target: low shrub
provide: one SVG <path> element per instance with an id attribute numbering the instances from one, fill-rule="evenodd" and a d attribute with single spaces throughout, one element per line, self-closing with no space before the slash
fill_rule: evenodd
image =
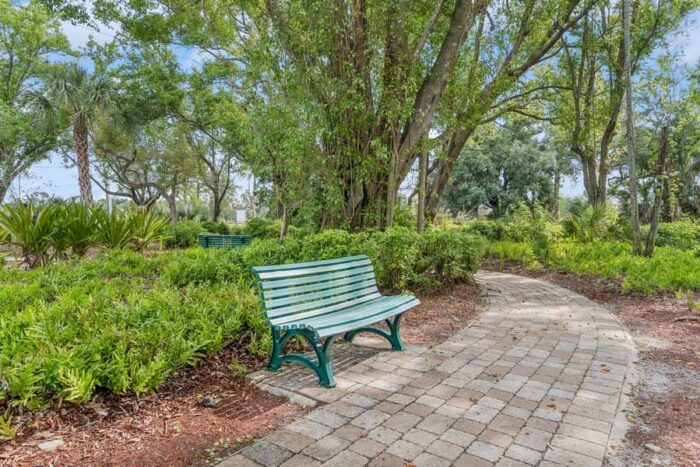
<path id="1" fill-rule="evenodd" d="M 516 242 L 508 240 L 503 241 L 489 242 L 486 246 L 485 253 L 487 257 L 498 260 L 502 265 L 508 262 L 519 262 L 530 267 L 537 267 L 538 265 L 532 246 L 528 243 L 524 242 Z"/>
<path id="2" fill-rule="evenodd" d="M 188 248 L 197 245 L 197 235 L 204 232 L 204 228 L 199 222 L 194 220 L 184 219 L 171 226 L 169 239 L 165 240 L 165 246 L 169 248 Z"/>
<path id="3" fill-rule="evenodd" d="M 572 206 L 570 214 L 562 221 L 562 225 L 564 232 L 567 237 L 573 238 L 581 242 L 594 242 L 592 241 L 608 238 L 612 235 L 618 225 L 618 213 L 616 207 L 610 203 L 602 207 L 595 207 L 583 204 L 577 204 Z"/>
<path id="4" fill-rule="evenodd" d="M 624 291 L 640 291 L 648 294 L 665 291 L 675 291 L 700 290 L 700 258 L 687 251 L 666 247 L 656 248 L 654 257 L 632 262 L 626 272 L 622 286 Z"/>
<path id="5" fill-rule="evenodd" d="M 299 239 L 302 245 L 300 255 L 301 261 L 311 261 L 338 258 L 336 257 L 350 256 L 367 253 L 368 241 L 368 234 L 355 234 L 342 230 L 329 229 L 317 234 L 309 235 Z"/>
<path id="6" fill-rule="evenodd" d="M 655 241 L 657 246 L 667 246 L 685 250 L 691 250 L 700 247 L 700 223 L 686 220 L 669 223 L 660 223 L 658 227 L 657 234 Z"/>
<path id="7" fill-rule="evenodd" d="M 257 239 L 275 239 L 279 238 L 281 227 L 279 220 L 275 220 L 263 218 L 252 218 L 247 221 L 243 229 L 243 233 Z"/>
<path id="8" fill-rule="evenodd" d="M 378 231 L 371 234 L 369 243 L 365 249 L 373 261 L 378 283 L 388 288 L 395 289 L 407 288 L 408 284 L 418 282 L 416 267 L 421 247 L 421 237 L 416 231 L 405 227 L 392 227 L 384 231 Z"/>
<path id="9" fill-rule="evenodd" d="M 202 232 L 216 234 L 227 235 L 231 233 L 229 227 L 223 222 L 217 222 L 209 220 L 201 222 Z"/>
<path id="10" fill-rule="evenodd" d="M 467 280 L 478 270 L 484 253 L 485 243 L 482 238 L 471 234 L 462 229 L 454 228 L 446 228 L 444 229 L 430 229 L 423 235 L 417 269 L 422 279 L 434 284 L 452 283 Z"/>

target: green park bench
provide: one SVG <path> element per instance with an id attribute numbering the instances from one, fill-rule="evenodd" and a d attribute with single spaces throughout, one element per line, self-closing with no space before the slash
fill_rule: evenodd
<path id="1" fill-rule="evenodd" d="M 252 240 L 250 236 L 244 235 L 233 235 L 211 234 L 198 234 L 197 237 L 199 246 L 203 248 L 234 248 L 250 244 Z"/>
<path id="2" fill-rule="evenodd" d="M 403 350 L 399 327 L 402 314 L 420 303 L 415 297 L 410 295 L 382 296 L 377 288 L 373 266 L 366 255 L 303 263 L 256 267 L 251 268 L 261 288 L 262 306 L 272 330 L 273 347 L 268 369 L 276 372 L 284 362 L 296 362 L 309 366 L 318 375 L 321 385 L 327 387 L 335 386 L 329 355 L 329 350 L 335 336 L 344 334 L 344 339 L 350 342 L 356 334 L 366 332 L 377 334 L 387 339 L 393 350 Z M 283 354 L 286 343 L 297 335 L 307 340 L 315 352 L 316 360 L 306 355 L 297 353 Z M 385 321 L 389 331 L 370 325 Z"/>

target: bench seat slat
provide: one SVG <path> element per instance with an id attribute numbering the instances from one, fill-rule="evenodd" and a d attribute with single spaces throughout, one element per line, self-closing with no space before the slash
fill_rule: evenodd
<path id="1" fill-rule="evenodd" d="M 323 273 L 344 270 L 350 270 L 366 266 L 371 264 L 368 259 L 365 257 L 350 262 L 330 264 L 321 266 L 292 268 L 282 270 L 260 271 L 254 269 L 259 278 L 264 281 L 277 278 L 288 278 L 311 275 L 315 275 Z"/>
<path id="2" fill-rule="evenodd" d="M 380 296 L 374 299 L 349 307 L 338 312 L 325 314 L 310 318 L 293 320 L 274 326 L 283 329 L 289 329 L 306 328 L 314 331 L 321 335 L 331 335 L 337 332 L 331 330 L 339 326 L 362 327 L 354 323 L 366 320 L 370 325 L 401 312 L 418 304 L 418 300 L 412 296 Z"/>
<path id="3" fill-rule="evenodd" d="M 320 338 L 343 333 L 348 332 L 361 327 L 365 327 L 400 314 L 420 304 L 418 300 L 414 298 L 413 300 L 404 302 L 393 308 L 384 310 L 379 312 L 362 317 L 356 320 L 335 324 L 321 328 L 315 329 L 316 333 Z"/>

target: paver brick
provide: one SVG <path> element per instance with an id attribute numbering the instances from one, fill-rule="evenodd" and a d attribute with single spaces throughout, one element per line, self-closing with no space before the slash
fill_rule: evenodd
<path id="1" fill-rule="evenodd" d="M 516 444 L 512 444 L 506 451 L 505 455 L 511 458 L 525 463 L 531 465 L 535 465 L 539 463 L 543 455 L 539 452 Z"/>
<path id="2" fill-rule="evenodd" d="M 321 461 L 325 461 L 331 458 L 340 452 L 348 446 L 349 446 L 350 442 L 342 438 L 333 435 L 329 435 L 321 439 L 304 449 L 301 453 Z"/>
<path id="3" fill-rule="evenodd" d="M 560 434 L 557 434 L 552 438 L 551 445 L 555 447 L 559 447 L 563 449 L 602 460 L 605 454 L 605 447 L 599 444 L 593 443 L 576 438 L 571 437 Z"/>
<path id="4" fill-rule="evenodd" d="M 293 456 L 293 452 L 263 440 L 256 443 L 246 448 L 242 453 L 246 457 L 266 467 L 274 467 L 278 466 L 283 462 Z"/>
<path id="5" fill-rule="evenodd" d="M 365 456 L 369 458 L 373 458 L 375 457 L 385 450 L 387 446 L 384 444 L 368 438 L 361 438 L 356 441 L 349 446 L 349 449 L 360 454 Z"/>
<path id="6" fill-rule="evenodd" d="M 488 467 L 493 466 L 493 463 L 482 458 L 466 453 L 465 453 L 456 460 L 453 464 L 454 467 Z"/>
<path id="7" fill-rule="evenodd" d="M 473 434 L 452 428 L 451 428 L 441 435 L 440 439 L 456 445 L 465 448 L 475 440 L 476 436 Z"/>
<path id="8" fill-rule="evenodd" d="M 315 467 L 323 465 L 318 461 L 302 454 L 298 454 L 282 463 L 280 467 Z"/>
<path id="9" fill-rule="evenodd" d="M 504 452 L 504 449 L 500 447 L 480 441 L 476 441 L 471 444 L 467 450 L 467 453 L 482 458 L 491 462 L 496 462 L 501 456 Z"/>
<path id="10" fill-rule="evenodd" d="M 417 426 L 417 428 L 439 435 L 443 433 L 454 423 L 454 419 L 438 414 L 430 414 L 421 421 Z"/>
<path id="11" fill-rule="evenodd" d="M 315 442 L 315 439 L 287 430 L 279 430 L 269 435 L 266 439 L 266 441 L 293 452 L 297 453 L 304 449 L 307 446 Z"/>
<path id="12" fill-rule="evenodd" d="M 402 435 L 400 432 L 387 428 L 383 426 L 379 426 L 372 430 L 368 433 L 368 437 L 384 444 L 388 445 L 399 439 Z"/>
<path id="13" fill-rule="evenodd" d="M 488 426 L 489 429 L 508 434 L 515 437 L 525 423 L 524 419 L 505 414 L 502 413 L 496 416 Z"/>
<path id="14" fill-rule="evenodd" d="M 602 465 L 602 461 L 597 459 L 562 449 L 563 448 L 554 447 L 547 450 L 544 457 L 545 460 L 561 465 L 574 465 L 578 467 L 599 467 Z"/>
<path id="15" fill-rule="evenodd" d="M 414 465 L 421 467 L 449 467 L 452 465 L 450 461 L 426 452 L 422 452 L 414 461 Z"/>
<path id="16" fill-rule="evenodd" d="M 525 426 L 515 439 L 515 443 L 539 451 L 544 451 L 546 448 L 553 435 L 550 433 Z"/>
<path id="17" fill-rule="evenodd" d="M 333 428 L 337 428 L 347 423 L 351 419 L 348 417 L 342 416 L 336 413 L 323 409 L 318 409 L 308 414 L 306 418 L 330 427 Z"/>
<path id="18" fill-rule="evenodd" d="M 513 437 L 506 434 L 488 429 L 485 429 L 478 438 L 478 440 L 501 447 L 505 449 L 510 446 L 513 442 Z"/>
<path id="19" fill-rule="evenodd" d="M 351 421 L 352 424 L 361 428 L 365 429 L 370 430 L 382 424 L 386 420 L 391 417 L 387 414 L 376 410 L 368 410 L 363 413 Z"/>
<path id="20" fill-rule="evenodd" d="M 323 464 L 324 467 L 343 467 L 354 466 L 360 467 L 365 466 L 370 460 L 359 454 L 349 450 L 346 450 L 341 452 L 337 455 L 328 461 Z"/>
<path id="21" fill-rule="evenodd" d="M 307 419 L 303 419 L 296 421 L 286 427 L 286 429 L 295 432 L 313 439 L 317 440 L 329 434 L 333 431 L 330 427 L 321 424 Z"/>
<path id="22" fill-rule="evenodd" d="M 368 467 L 405 467 L 405 461 L 398 457 L 385 452 L 380 454 L 369 462 Z"/>
<path id="23" fill-rule="evenodd" d="M 414 428 L 412 428 L 402 437 L 405 439 L 415 444 L 417 444 L 425 448 L 439 437 L 433 433 Z"/>
<path id="24" fill-rule="evenodd" d="M 449 460 L 455 460 L 463 453 L 465 449 L 461 446 L 444 441 L 440 439 L 432 443 L 426 450 L 431 453 Z"/>
<path id="25" fill-rule="evenodd" d="M 411 461 L 417 457 L 423 451 L 422 447 L 404 439 L 399 439 L 393 443 L 387 448 L 386 452 L 387 452 L 408 461 Z"/>
<path id="26" fill-rule="evenodd" d="M 487 424 L 491 422 L 499 412 L 499 410 L 486 406 L 477 404 L 473 406 L 465 413 L 464 417 L 470 420 L 485 424 Z"/>

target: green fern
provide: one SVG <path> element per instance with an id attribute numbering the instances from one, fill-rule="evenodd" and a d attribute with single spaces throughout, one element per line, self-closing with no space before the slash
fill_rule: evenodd
<path id="1" fill-rule="evenodd" d="M 12 425 L 13 420 L 11 415 L 6 411 L 4 415 L 0 415 L 0 439 L 14 439 L 17 435 L 17 431 Z"/>

